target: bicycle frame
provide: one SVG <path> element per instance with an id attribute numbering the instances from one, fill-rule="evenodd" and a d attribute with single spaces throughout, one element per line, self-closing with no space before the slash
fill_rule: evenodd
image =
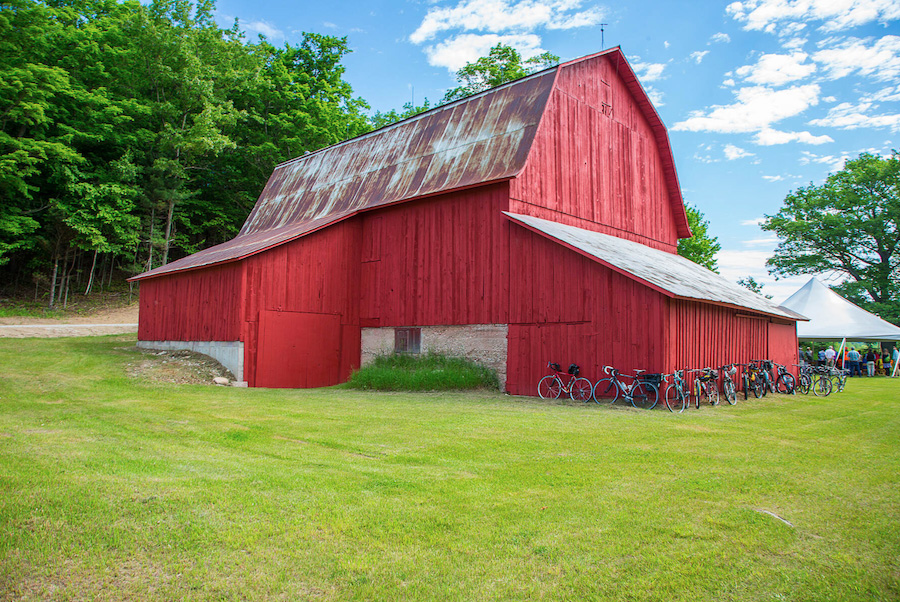
<path id="1" fill-rule="evenodd" d="M 610 399 L 609 403 L 614 403 L 620 395 L 634 407 L 645 409 L 652 409 L 658 403 L 658 388 L 651 382 L 642 379 L 643 370 L 635 370 L 636 375 L 622 374 L 611 366 L 604 366 L 603 372 L 611 376 L 599 380 L 594 386 L 593 399 L 598 403 L 605 398 Z M 633 379 L 630 385 L 621 380 L 620 377 Z"/>

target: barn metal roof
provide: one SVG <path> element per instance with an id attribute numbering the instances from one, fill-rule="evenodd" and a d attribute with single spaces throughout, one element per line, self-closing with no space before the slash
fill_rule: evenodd
<path id="1" fill-rule="evenodd" d="M 549 239 L 553 240 L 614 270 L 638 281 L 670 297 L 694 300 L 736 307 L 791 320 L 807 319 L 794 312 L 777 306 L 764 297 L 727 280 L 721 276 L 683 257 L 620 238 L 525 215 L 502 212 L 511 220 Z"/>
<path id="2" fill-rule="evenodd" d="M 652 127 L 659 148 L 679 237 L 691 236 L 666 129 L 618 47 L 575 60 L 443 106 L 358 137 L 282 163 L 275 168 L 237 238 L 131 278 L 137 280 L 238 260 L 300 237 L 366 210 L 421 197 L 514 178 L 523 170 L 536 133 L 559 71 L 567 66 L 607 54 L 617 61 L 619 72 Z"/>

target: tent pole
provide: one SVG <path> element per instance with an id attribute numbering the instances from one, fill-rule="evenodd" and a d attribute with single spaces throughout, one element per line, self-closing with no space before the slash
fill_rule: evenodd
<path id="1" fill-rule="evenodd" d="M 843 361 L 843 351 L 845 346 L 846 340 L 846 338 L 843 338 L 838 353 L 835 357 L 835 367 L 837 364 L 837 362 L 840 357 L 841 361 L 841 365 L 842 369 L 845 367 Z"/>

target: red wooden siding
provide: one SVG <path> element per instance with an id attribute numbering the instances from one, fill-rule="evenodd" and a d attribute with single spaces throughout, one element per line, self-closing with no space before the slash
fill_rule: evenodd
<path id="1" fill-rule="evenodd" d="M 500 212 L 507 208 L 508 186 L 504 183 L 467 191 L 448 194 L 362 216 L 362 283 L 360 309 L 363 326 L 398 326 L 507 323 L 509 288 L 509 223 Z"/>
<path id="2" fill-rule="evenodd" d="M 546 373 L 546 363 L 551 360 L 566 365 L 574 361 L 582 368 L 582 375 L 592 380 L 600 379 L 603 365 L 612 365 L 626 372 L 638 368 L 656 372 L 663 371 L 668 328 L 667 298 L 657 292 L 543 237 L 515 226 L 511 232 L 510 279 L 511 323 L 509 327 L 507 389 L 512 394 L 536 395 L 537 380 Z"/>
<path id="3" fill-rule="evenodd" d="M 755 317 L 748 313 L 740 312 L 734 309 L 691 301 L 672 299 L 670 303 L 674 328 L 672 340 L 674 344 L 669 357 L 670 365 L 673 369 L 715 367 L 734 362 L 745 363 L 749 360 L 764 358 L 768 353 L 768 318 L 761 316 Z"/>
<path id="4" fill-rule="evenodd" d="M 141 282 L 138 339 L 148 341 L 236 341 L 240 339 L 241 275 L 241 263 L 232 263 L 204 269 L 174 274 L 169 277 L 150 279 Z"/>
<path id="5" fill-rule="evenodd" d="M 511 211 L 534 216 L 618 236 L 674 253 L 677 240 L 676 226 L 658 145 L 652 129 L 606 55 L 562 68 L 537 134 L 525 170 L 511 182 Z"/>
<path id="6" fill-rule="evenodd" d="M 298 312 L 338 316 L 341 329 L 341 359 L 339 371 L 339 380 L 346 380 L 352 369 L 359 367 L 359 315 L 358 306 L 360 275 L 361 231 L 360 220 L 356 218 L 333 225 L 326 229 L 244 260 L 245 278 L 245 300 L 243 306 L 245 353 L 245 377 L 251 386 L 256 386 L 260 337 L 259 324 L 261 312 Z M 304 347 L 299 353 L 319 350 L 326 353 L 315 340 L 304 339 Z"/>
<path id="7" fill-rule="evenodd" d="M 793 364 L 798 363 L 798 342 L 796 332 L 796 323 L 772 321 L 769 325 L 769 329 L 768 342 L 769 344 L 767 357 L 787 366 L 789 370 L 794 371 Z"/>

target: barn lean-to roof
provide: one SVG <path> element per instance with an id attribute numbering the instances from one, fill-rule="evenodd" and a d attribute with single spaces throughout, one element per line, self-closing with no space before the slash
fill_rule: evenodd
<path id="1" fill-rule="evenodd" d="M 767 299 L 681 256 L 645 246 L 639 243 L 609 235 L 534 217 L 507 212 L 502 212 L 512 221 L 523 227 L 562 245 L 669 297 L 692 300 L 750 310 L 786 320 L 807 320 L 804 316 L 773 303 Z"/>
<path id="2" fill-rule="evenodd" d="M 690 236 L 668 136 L 659 116 L 618 47 L 577 59 L 432 110 L 347 141 L 302 156 L 276 166 L 238 237 L 132 278 L 138 280 L 235 261 L 304 236 L 364 211 L 410 200 L 515 178 L 524 168 L 536 133 L 560 69 L 607 54 L 615 61 L 619 73 L 654 132 L 660 152 L 679 237 Z"/>

